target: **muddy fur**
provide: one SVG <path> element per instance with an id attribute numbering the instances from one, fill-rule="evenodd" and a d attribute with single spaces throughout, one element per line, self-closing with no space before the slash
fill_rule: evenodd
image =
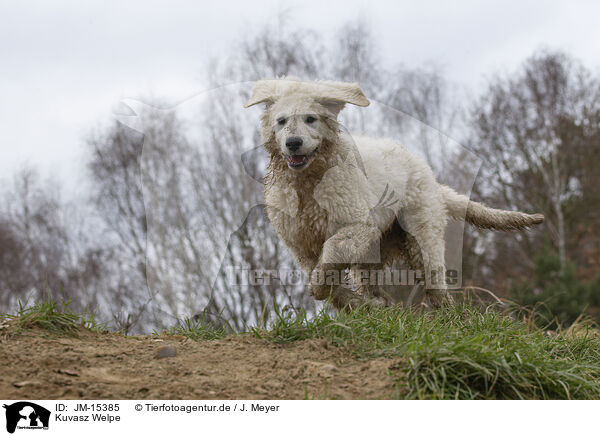
<path id="1" fill-rule="evenodd" d="M 336 307 L 350 307 L 360 304 L 384 305 L 391 302 L 378 286 L 370 286 L 356 278 L 360 270 L 380 270 L 400 258 L 411 269 L 423 272 L 429 301 L 434 307 L 451 301 L 445 285 L 444 234 L 448 219 L 464 220 L 480 228 L 499 230 L 520 230 L 543 221 L 543 216 L 488 208 L 437 182 L 431 169 L 424 161 L 391 139 L 356 136 L 343 133 L 336 118 L 346 103 L 367 107 L 369 102 L 357 84 L 334 82 L 305 82 L 290 78 L 257 81 L 246 107 L 261 103 L 266 104 L 261 119 L 261 132 L 265 147 L 271 156 L 264 185 L 265 203 L 268 216 L 275 230 L 310 277 L 309 292 L 318 300 L 330 297 Z M 328 277 L 343 277 L 347 271 L 351 282 L 323 281 Z"/>

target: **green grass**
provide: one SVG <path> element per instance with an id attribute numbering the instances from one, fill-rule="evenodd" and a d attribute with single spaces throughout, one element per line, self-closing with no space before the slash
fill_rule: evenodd
<path id="1" fill-rule="evenodd" d="M 183 336 L 195 341 L 210 340 L 214 340 L 221 339 L 229 335 L 231 330 L 211 324 L 204 318 L 196 319 L 187 318 L 179 320 L 178 324 L 161 333 L 164 335 L 176 335 Z M 161 335 L 155 331 L 154 335 Z"/>
<path id="2" fill-rule="evenodd" d="M 332 312 L 326 308 L 311 318 L 304 311 L 276 310 L 276 318 L 265 328 L 254 327 L 247 334 L 276 343 L 287 344 L 312 338 L 325 339 L 333 345 L 344 349 L 358 359 L 389 357 L 392 363 L 390 373 L 396 379 L 398 398 L 415 399 L 600 399 L 600 332 L 590 323 L 580 322 L 568 329 L 550 332 L 539 329 L 531 320 L 520 321 L 496 311 L 485 312 L 467 305 L 451 307 L 428 313 L 399 308 L 368 309 L 360 308 L 351 312 Z M 92 315 L 75 313 L 68 309 L 69 303 L 47 300 L 28 307 L 20 305 L 17 315 L 4 316 L 20 330 L 36 327 L 58 334 L 74 334 L 81 328 L 101 329 Z M 161 334 L 184 336 L 197 341 L 221 339 L 231 334 L 229 329 L 217 326 L 205 320 L 186 319 Z"/>
<path id="3" fill-rule="evenodd" d="M 600 399 L 600 341 L 597 331 L 588 325 L 551 335 L 496 312 L 483 313 L 471 307 L 456 306 L 425 314 L 400 308 L 359 309 L 350 313 L 340 312 L 333 314 L 324 309 L 317 317 L 308 318 L 304 312 L 280 314 L 267 330 L 256 329 L 252 332 L 258 337 L 281 343 L 286 343 L 311 338 L 326 338 L 333 344 L 347 349 L 359 358 L 386 356 L 398 359 L 393 371 L 396 376 L 400 394 L 403 398 L 426 399 Z"/>
<path id="4" fill-rule="evenodd" d="M 16 325 L 16 332 L 34 328 L 39 328 L 55 334 L 59 334 L 76 335 L 81 328 L 86 328 L 95 331 L 101 331 L 105 328 L 95 320 L 95 314 L 86 312 L 82 314 L 76 313 L 69 308 L 70 300 L 63 300 L 60 302 L 50 299 L 46 299 L 29 306 L 19 301 L 19 306 L 16 315 L 11 315 L 3 314 L 2 318 L 15 321 Z"/>

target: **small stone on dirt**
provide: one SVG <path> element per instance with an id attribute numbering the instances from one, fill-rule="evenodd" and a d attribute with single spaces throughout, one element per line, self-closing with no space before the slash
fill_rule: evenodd
<path id="1" fill-rule="evenodd" d="M 331 378 L 337 370 L 337 367 L 331 364 L 323 364 L 318 370 L 318 374 L 320 377 L 327 378 Z"/>
<path id="2" fill-rule="evenodd" d="M 78 377 L 80 374 L 76 371 L 64 369 L 59 369 L 58 368 L 57 373 L 75 377 Z"/>
<path id="3" fill-rule="evenodd" d="M 177 351 L 175 347 L 171 346 L 163 346 L 158 349 L 156 353 L 156 357 L 158 358 L 162 358 L 175 357 L 177 353 Z"/>
<path id="4" fill-rule="evenodd" d="M 22 387 L 39 385 L 41 383 L 34 381 L 23 381 L 21 382 L 13 382 L 12 385 L 17 388 L 22 388 Z"/>

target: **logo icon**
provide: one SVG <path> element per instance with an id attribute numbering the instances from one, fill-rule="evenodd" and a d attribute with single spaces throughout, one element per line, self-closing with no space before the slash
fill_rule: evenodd
<path id="1" fill-rule="evenodd" d="M 48 429 L 50 416 L 51 412 L 45 408 L 31 402 L 22 401 L 7 405 L 2 405 L 6 410 L 6 428 L 9 433 L 14 433 L 16 429 Z"/>

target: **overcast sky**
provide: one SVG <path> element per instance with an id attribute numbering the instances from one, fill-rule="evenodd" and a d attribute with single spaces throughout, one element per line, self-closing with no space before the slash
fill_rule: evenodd
<path id="1" fill-rule="evenodd" d="M 2 0 L 0 6 L 0 179 L 25 163 L 40 166 L 45 174 L 56 175 L 64 181 L 72 180 L 71 174 L 83 165 L 83 137 L 95 126 L 110 119 L 113 108 L 121 98 L 133 98 L 150 93 L 176 101 L 202 90 L 199 71 L 210 56 L 231 55 L 230 45 L 244 33 L 251 33 L 270 20 L 275 20 L 280 11 L 290 9 L 292 26 L 310 27 L 329 36 L 346 21 L 362 17 L 370 24 L 385 63 L 418 66 L 428 61 L 440 66 L 449 79 L 474 91 L 481 89 L 486 78 L 498 71 L 512 71 L 538 48 L 565 49 L 597 72 L 600 65 L 600 2 L 504 0 L 500 2 L 466 1 L 449 2 L 417 1 L 380 2 L 376 1 L 239 1 L 106 1 L 90 2 L 42 1 L 38 2 Z"/>

